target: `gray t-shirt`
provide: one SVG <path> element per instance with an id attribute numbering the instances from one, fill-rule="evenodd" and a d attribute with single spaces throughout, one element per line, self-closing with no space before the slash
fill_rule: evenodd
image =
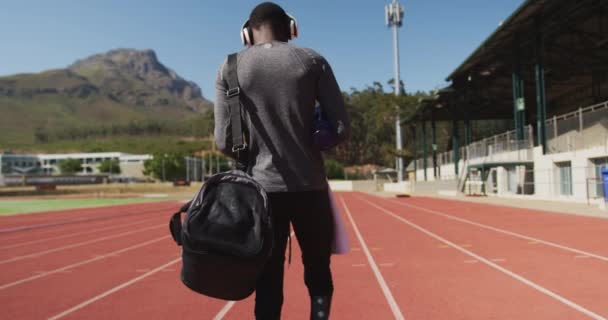
<path id="1" fill-rule="evenodd" d="M 330 66 L 322 56 L 310 49 L 302 48 L 281 41 L 273 41 L 252 46 L 239 52 L 237 57 L 238 67 L 237 72 L 241 93 L 240 97 L 244 111 L 244 130 L 248 139 L 248 172 L 269 192 L 289 192 L 325 189 L 327 185 L 321 152 L 313 143 L 313 129 L 314 107 L 318 100 L 328 119 L 336 128 L 340 128 L 340 140 L 344 140 L 350 133 L 349 121 L 345 108 L 343 98 Z M 220 68 L 216 81 L 215 120 L 215 139 L 217 147 L 224 153 L 234 158 L 232 147 L 229 108 L 225 94 L 228 88 L 223 78 L 224 63 Z"/>

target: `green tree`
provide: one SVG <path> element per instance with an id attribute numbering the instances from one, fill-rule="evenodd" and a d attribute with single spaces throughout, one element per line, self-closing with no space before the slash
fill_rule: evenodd
<path id="1" fill-rule="evenodd" d="M 424 92 L 411 95 L 406 93 L 398 97 L 391 92 L 385 92 L 381 83 L 375 81 L 372 86 L 369 86 L 363 90 L 353 90 L 349 93 L 343 94 L 352 127 L 351 138 L 327 156 L 347 165 L 374 164 L 382 166 L 393 166 L 396 153 L 395 144 L 395 120 L 398 111 L 402 119 L 406 119 L 415 111 L 419 98 L 424 96 Z M 405 130 L 404 137 L 408 134 Z M 411 146 L 405 145 L 406 148 Z"/>
<path id="2" fill-rule="evenodd" d="M 160 180 L 169 181 L 185 178 L 186 174 L 185 154 L 179 153 L 167 153 L 163 154 L 154 154 L 152 159 L 144 162 L 144 175 L 150 175 L 155 178 Z"/>
<path id="3" fill-rule="evenodd" d="M 35 135 L 35 141 L 38 143 L 45 143 L 49 141 L 49 134 L 45 128 L 40 126 L 39 126 L 35 128 L 34 137 Z"/>
<path id="4" fill-rule="evenodd" d="M 82 160 L 69 158 L 69 159 L 62 160 L 59 164 L 59 168 L 61 173 L 64 174 L 72 174 L 80 172 L 83 170 L 81 162 L 81 161 Z"/>
<path id="5" fill-rule="evenodd" d="M 99 171 L 103 173 L 116 174 L 120 174 L 121 172 L 120 164 L 118 159 L 112 159 L 110 160 L 108 159 L 101 162 L 98 167 Z"/>
<path id="6" fill-rule="evenodd" d="M 324 162 L 325 168 L 325 172 L 328 179 L 344 179 L 344 166 L 339 162 L 335 160 L 331 159 L 326 159 Z"/>

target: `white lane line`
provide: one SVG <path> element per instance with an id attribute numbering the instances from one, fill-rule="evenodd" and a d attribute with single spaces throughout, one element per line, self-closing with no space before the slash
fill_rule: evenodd
<path id="1" fill-rule="evenodd" d="M 235 301 L 229 301 L 220 311 L 213 319 L 214 320 L 221 320 L 230 310 L 234 305 L 235 303 Z"/>
<path id="2" fill-rule="evenodd" d="M 556 300 L 569 307 L 586 315 L 595 320 L 608 320 L 608 319 L 585 308 L 568 299 L 537 284 L 497 264 L 492 262 L 485 258 L 459 246 L 440 236 L 411 222 L 395 213 L 377 205 L 365 199 L 359 198 L 363 201 L 402 222 L 417 230 L 452 247 L 473 258 L 519 281 Z"/>
<path id="3" fill-rule="evenodd" d="M 94 258 L 88 259 L 59 268 L 49 271 L 42 272 L 30 277 L 21 279 L 13 282 L 0 285 L 0 290 L 2 290 L 24 283 L 28 282 L 51 275 L 57 273 L 64 272 L 71 269 L 97 261 L 110 257 L 113 257 L 119 254 L 133 250 L 154 243 L 161 241 L 169 237 L 170 236 L 165 236 L 148 241 L 132 246 L 121 249 L 107 254 L 95 256 Z"/>
<path id="4" fill-rule="evenodd" d="M 55 252 L 73 248 L 82 246 L 93 243 L 99 242 L 124 236 L 145 231 L 153 229 L 167 226 L 165 223 L 160 225 L 152 226 L 153 227 L 144 228 L 132 231 L 115 234 L 115 235 L 98 238 L 87 241 L 65 246 L 43 251 L 36 252 L 31 254 L 21 256 L 17 256 L 12 258 L 0 261 L 0 265 L 25 259 L 30 258 L 40 257 L 40 256 Z"/>
<path id="5" fill-rule="evenodd" d="M 391 201 L 395 204 L 407 207 L 413 208 L 444 217 L 448 219 L 457 221 L 501 233 L 530 241 L 530 244 L 541 243 L 549 246 L 583 255 L 585 255 L 604 261 L 608 262 L 608 257 L 588 252 L 574 248 L 529 236 L 483 224 L 462 218 L 457 217 L 449 214 L 418 206 L 399 202 Z"/>
<path id="6" fill-rule="evenodd" d="M 177 263 L 181 261 L 181 257 L 179 257 L 142 275 L 132 279 L 108 290 L 103 293 L 98 295 L 79 304 L 58 314 L 48 318 L 48 320 L 54 320 L 59 319 L 67 315 L 85 307 L 90 304 L 102 299 L 105 297 L 110 295 L 133 284 L 158 272 L 165 268 Z"/>
<path id="7" fill-rule="evenodd" d="M 68 238 L 77 236 L 85 234 L 90 234 L 94 232 L 104 231 L 111 230 L 134 225 L 146 223 L 159 218 L 153 218 L 149 219 L 141 220 L 136 222 L 118 225 L 111 222 L 112 226 L 90 230 L 80 232 L 65 234 L 65 235 L 47 238 L 24 242 L 0 247 L 0 249 L 6 249 L 18 247 L 44 242 L 60 239 Z"/>
<path id="8" fill-rule="evenodd" d="M 0 234 L 11 233 L 17 231 L 22 231 L 56 226 L 67 225 L 84 222 L 92 222 L 108 220 L 115 218 L 120 218 L 132 216 L 138 216 L 142 214 L 150 213 L 154 212 L 159 213 L 158 208 L 154 210 L 147 210 L 139 212 L 135 212 L 123 214 L 107 215 L 89 217 L 85 216 L 70 220 L 71 217 L 62 217 L 58 219 L 68 218 L 68 220 L 64 220 L 39 224 L 24 225 L 20 226 L 3 229 L 0 229 Z"/>
<path id="9" fill-rule="evenodd" d="M 339 197 L 343 205 L 357 237 L 366 256 L 368 261 L 379 284 L 387 301 L 396 320 L 406 320 L 402 313 L 393 296 L 375 261 L 372 256 L 353 218 L 351 213 L 342 196 Z"/>
<path id="10" fill-rule="evenodd" d="M 230 301 L 226 303 L 226 304 L 213 319 L 214 320 L 222 320 L 224 316 L 228 313 L 235 304 L 237 302 L 233 301 Z M 291 237 L 293 237 L 295 233 L 295 231 L 292 231 L 290 234 Z"/>

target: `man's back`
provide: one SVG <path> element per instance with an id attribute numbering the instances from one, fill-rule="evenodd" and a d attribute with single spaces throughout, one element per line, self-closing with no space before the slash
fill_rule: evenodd
<path id="1" fill-rule="evenodd" d="M 253 46 L 238 53 L 238 78 L 241 89 L 240 97 L 243 104 L 248 142 L 248 159 L 249 173 L 270 192 L 317 190 L 326 188 L 322 157 L 318 148 L 313 145 L 312 130 L 315 101 L 320 103 L 331 123 L 340 128 L 342 135 L 346 135 L 348 131 L 348 120 L 340 91 L 330 67 L 323 57 L 311 50 L 298 47 L 279 41 L 274 41 Z M 222 76 L 224 66 L 218 72 L 215 115 L 216 125 L 215 133 L 218 146 L 223 152 L 230 154 L 232 145 L 230 137 L 229 114 L 225 93 L 228 88 Z"/>

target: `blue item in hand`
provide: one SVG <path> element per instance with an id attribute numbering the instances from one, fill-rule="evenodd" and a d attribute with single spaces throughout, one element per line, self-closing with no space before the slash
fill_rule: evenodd
<path id="1" fill-rule="evenodd" d="M 318 146 L 321 151 L 327 151 L 335 147 L 338 143 L 337 135 L 333 127 L 330 122 L 326 117 L 320 105 L 316 105 L 315 109 L 313 125 L 313 140 L 316 146 Z"/>

